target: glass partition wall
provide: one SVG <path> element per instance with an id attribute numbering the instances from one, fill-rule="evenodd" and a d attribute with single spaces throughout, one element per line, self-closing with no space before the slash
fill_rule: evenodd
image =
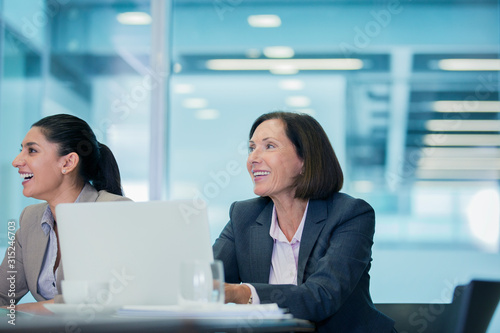
<path id="1" fill-rule="evenodd" d="M 121 170 L 125 194 L 136 201 L 190 198 L 207 202 L 213 241 L 227 221 L 230 203 L 255 196 L 246 169 L 248 131 L 255 117 L 274 109 L 311 113 L 325 127 L 345 172 L 344 192 L 369 201 L 377 213 L 373 274 L 373 297 L 384 301 L 389 288 L 395 295 L 399 290 L 389 285 L 387 272 L 409 290 L 409 283 L 430 285 L 429 292 L 439 293 L 448 280 L 456 284 L 472 277 L 500 277 L 498 261 L 500 204 L 499 191 L 500 164 L 499 43 L 500 38 L 498 1 L 281 1 L 125 0 L 121 1 L 67 0 L 28 1 L 2 0 L 1 4 L 0 151 L 0 242 L 4 246 L 8 220 L 17 219 L 23 207 L 35 201 L 23 198 L 12 161 L 29 126 L 44 115 L 64 112 L 80 116 L 91 124 L 100 139 L 114 150 Z M 447 274 L 437 272 L 431 280 L 426 268 L 447 261 L 454 267 Z M 415 273 L 409 280 L 393 266 Z"/>

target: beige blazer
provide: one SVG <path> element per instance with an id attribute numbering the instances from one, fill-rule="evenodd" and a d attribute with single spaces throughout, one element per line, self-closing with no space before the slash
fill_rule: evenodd
<path id="1" fill-rule="evenodd" d="M 15 246 L 14 248 L 8 246 L 5 257 L 0 267 L 0 305 L 8 305 L 13 298 L 16 304 L 29 291 L 37 301 L 47 300 L 38 293 L 37 284 L 49 238 L 43 231 L 41 225 L 41 219 L 49 203 L 41 203 L 26 207 L 21 214 L 19 222 L 20 226 L 16 233 Z M 103 190 L 99 192 L 88 183 L 84 187 L 80 196 L 79 202 L 127 201 L 131 199 L 109 193 Z M 59 268 L 57 277 L 58 287 L 62 279 L 62 267 Z M 9 257 L 15 257 L 15 263 L 13 268 L 9 267 L 12 262 L 8 261 Z"/>

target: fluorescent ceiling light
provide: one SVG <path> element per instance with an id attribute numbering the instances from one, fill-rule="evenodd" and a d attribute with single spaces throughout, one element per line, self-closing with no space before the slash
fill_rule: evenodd
<path id="1" fill-rule="evenodd" d="M 292 90 L 296 91 L 297 90 L 302 90 L 304 87 L 304 83 L 302 80 L 296 79 L 289 79 L 285 80 L 281 80 L 279 81 L 279 85 L 280 89 L 285 90 Z"/>
<path id="2" fill-rule="evenodd" d="M 311 70 L 358 70 L 363 68 L 363 60 L 352 58 L 332 58 L 330 59 L 211 59 L 206 62 L 206 68 L 213 70 L 225 70 L 229 71 L 234 70 L 277 70 L 282 69 Z"/>
<path id="3" fill-rule="evenodd" d="M 302 108 L 300 109 L 296 109 L 297 114 L 298 113 L 302 113 L 307 114 L 311 116 L 315 116 L 316 115 L 316 111 L 314 109 L 308 108 L 302 109 Z"/>
<path id="4" fill-rule="evenodd" d="M 439 69 L 443 70 L 452 71 L 500 71 L 500 59 L 443 59 L 438 61 L 438 65 Z"/>
<path id="5" fill-rule="evenodd" d="M 247 20 L 250 26 L 258 28 L 270 28 L 277 27 L 281 26 L 281 20 L 279 16 L 275 15 L 252 15 L 247 18 Z"/>
<path id="6" fill-rule="evenodd" d="M 470 157 L 468 158 L 477 157 L 500 157 L 500 148 L 476 148 L 478 147 L 470 148 L 454 148 L 432 147 L 427 148 L 422 148 L 420 156 L 425 157 Z"/>
<path id="7" fill-rule="evenodd" d="M 219 118 L 220 114 L 220 113 L 218 110 L 214 109 L 202 109 L 196 111 L 195 116 L 197 119 L 204 120 L 213 120 Z"/>
<path id="8" fill-rule="evenodd" d="M 311 103 L 311 101 L 309 97 L 305 96 L 290 96 L 286 98 L 285 102 L 287 106 L 298 108 L 308 107 Z"/>
<path id="9" fill-rule="evenodd" d="M 189 84 L 175 84 L 173 87 L 173 92 L 177 94 L 189 94 L 194 92 L 195 91 L 195 87 L 193 85 Z"/>
<path id="10" fill-rule="evenodd" d="M 416 177 L 422 179 L 460 179 L 483 180 L 496 180 L 500 179 L 500 172 L 497 170 L 426 170 L 418 169 L 416 173 Z"/>
<path id="11" fill-rule="evenodd" d="M 291 58 L 293 57 L 295 53 L 293 49 L 293 48 L 286 46 L 273 46 L 271 47 L 265 47 L 263 51 L 264 55 L 268 58 Z"/>
<path id="12" fill-rule="evenodd" d="M 359 193 L 369 193 L 373 191 L 375 187 L 373 183 L 373 182 L 365 180 L 361 180 L 359 181 L 354 181 L 353 184 L 354 190 Z"/>
<path id="13" fill-rule="evenodd" d="M 479 101 L 475 100 L 469 101 L 462 101 L 445 100 L 433 102 L 432 109 L 437 112 L 500 112 L 500 101 Z"/>
<path id="14" fill-rule="evenodd" d="M 277 75 L 290 75 L 297 74 L 299 71 L 300 70 L 296 67 L 292 65 L 280 65 L 269 69 L 270 73 Z"/>
<path id="15" fill-rule="evenodd" d="M 117 15 L 117 19 L 119 23 L 126 25 L 147 25 L 151 24 L 152 20 L 151 16 L 148 14 L 144 12 L 124 12 L 126 13 L 121 13 Z"/>
<path id="16" fill-rule="evenodd" d="M 496 170 L 500 171 L 500 158 L 423 158 L 418 161 L 418 166 L 420 169 L 435 170 Z"/>
<path id="17" fill-rule="evenodd" d="M 208 102 L 206 99 L 202 98 L 188 98 L 183 101 L 182 105 L 184 108 L 193 109 L 197 109 L 206 108 L 208 104 Z"/>
<path id="18" fill-rule="evenodd" d="M 424 144 L 430 146 L 500 146 L 500 135 L 494 134 L 429 134 L 424 136 Z"/>
<path id="19" fill-rule="evenodd" d="M 180 73 L 182 70 L 182 65 L 180 63 L 176 63 L 173 65 L 173 69 L 174 73 Z"/>
<path id="20" fill-rule="evenodd" d="M 425 126 L 427 130 L 432 131 L 474 131 L 478 132 L 485 131 L 500 131 L 500 120 L 466 120 L 459 119 L 455 120 L 431 120 L 427 121 Z"/>
<path id="21" fill-rule="evenodd" d="M 425 188 L 425 187 L 434 189 L 443 187 L 446 188 L 452 187 L 455 188 L 464 188 L 468 189 L 473 188 L 484 188 L 488 186 L 494 187 L 498 186 L 496 181 L 487 180 L 473 181 L 467 181 L 461 180 L 463 181 L 417 181 L 413 183 L 415 187 L 421 187 Z"/>

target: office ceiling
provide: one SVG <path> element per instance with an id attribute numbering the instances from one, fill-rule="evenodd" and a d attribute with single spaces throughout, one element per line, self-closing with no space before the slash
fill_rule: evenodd
<path id="1" fill-rule="evenodd" d="M 497 1 L 489 0 L 478 1 L 454 0 L 401 2 L 399 10 L 389 11 L 392 1 L 263 0 L 227 1 L 222 16 L 215 6 L 218 2 L 197 0 L 175 0 L 172 27 L 172 57 L 175 76 L 190 78 L 194 86 L 199 78 L 216 75 L 227 77 L 235 76 L 277 77 L 266 70 L 256 71 L 233 70 L 216 72 L 207 68 L 207 61 L 214 59 L 265 59 L 263 52 L 267 46 L 288 46 L 295 51 L 294 59 L 354 58 L 363 60 L 364 67 L 359 70 L 330 71 L 324 70 L 303 71 L 284 77 L 309 80 L 339 74 L 346 79 L 347 140 L 351 148 L 345 159 L 353 168 L 353 177 L 358 179 L 395 177 L 397 186 L 414 180 L 467 181 L 500 179 L 500 166 L 495 161 L 489 169 L 480 169 L 490 158 L 500 158 L 497 126 L 467 129 L 471 120 L 497 121 L 500 113 L 472 109 L 456 114 L 436 111 L 435 101 L 462 101 L 483 102 L 498 101 L 498 71 L 445 71 L 436 66 L 440 60 L 457 58 L 498 59 L 499 25 Z M 138 68 L 148 68 L 151 42 L 150 27 L 124 27 L 115 21 L 116 12 L 134 10 L 148 10 L 150 1 L 86 0 L 72 0 L 54 22 L 51 67 L 52 74 L 64 81 L 85 99 L 90 99 L 92 77 L 142 74 Z M 229 108 L 247 93 L 233 89 L 231 100 L 223 104 L 226 83 L 204 86 L 198 94 L 214 98 L 212 103 Z M 468 135 L 471 141 L 488 134 L 493 142 L 472 144 L 466 140 L 461 144 L 430 146 L 433 135 Z M 253 14 L 274 14 L 281 17 L 282 23 L 279 29 L 256 29 L 248 26 L 247 17 Z M 325 112 L 331 106 L 320 102 L 329 91 L 320 88 L 304 91 L 317 113 Z M 438 158 L 456 162 L 453 172 L 432 167 Z M 456 124 L 446 123 L 447 128 L 428 128 L 431 120 L 455 120 Z M 468 155 L 470 147 L 484 147 L 484 154 L 479 153 L 471 163 Z M 64 29 L 76 21 L 86 28 L 76 31 Z M 279 90 L 271 92 L 284 100 L 291 92 Z M 427 167 L 421 168 L 422 161 L 432 159 Z M 268 110 L 270 106 L 264 104 L 264 97 L 261 110 Z M 460 168 L 466 160 L 472 166 Z M 425 149 L 434 146 L 433 152 Z M 75 9 L 83 14 L 75 15 Z"/>

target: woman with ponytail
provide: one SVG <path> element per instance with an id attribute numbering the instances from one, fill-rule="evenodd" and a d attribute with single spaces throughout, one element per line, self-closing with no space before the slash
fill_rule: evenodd
<path id="1" fill-rule="evenodd" d="M 21 151 L 11 164 L 18 169 L 22 182 L 24 196 L 46 201 L 25 208 L 20 217 L 20 226 L 15 237 L 15 293 L 8 292 L 12 287 L 8 278 L 9 259 L 6 255 L 0 267 L 0 304 L 5 306 L 15 304 L 29 291 L 38 302 L 17 305 L 17 311 L 46 312 L 42 304 L 54 302 L 54 298 L 61 293 L 59 286 L 63 276 L 60 267 L 60 254 L 55 208 L 59 203 L 111 201 L 130 200 L 123 196 L 118 165 L 110 149 L 105 145 L 98 142 L 90 126 L 80 118 L 65 113 L 46 117 L 33 124 L 21 144 Z"/>

